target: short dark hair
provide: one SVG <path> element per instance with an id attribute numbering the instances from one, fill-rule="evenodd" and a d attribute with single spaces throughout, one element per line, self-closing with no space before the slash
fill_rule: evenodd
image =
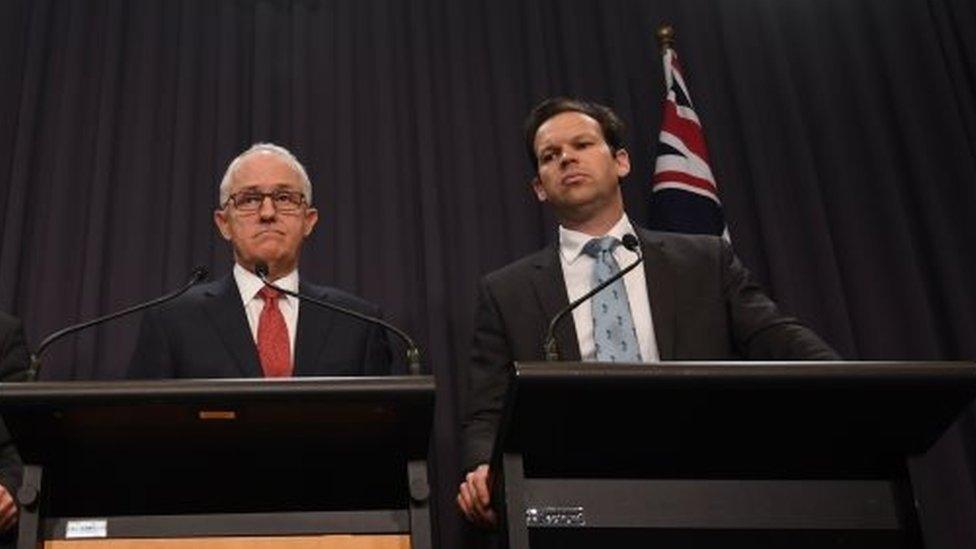
<path id="1" fill-rule="evenodd" d="M 539 165 L 534 148 L 535 137 L 540 126 L 549 119 L 564 112 L 578 112 L 591 117 L 599 123 L 604 139 L 613 153 L 624 148 L 624 137 L 626 130 L 626 125 L 614 111 L 605 105 L 580 99 L 565 97 L 555 97 L 546 99 L 534 107 L 527 117 L 524 124 L 526 150 L 528 155 L 529 161 L 535 171 Z"/>

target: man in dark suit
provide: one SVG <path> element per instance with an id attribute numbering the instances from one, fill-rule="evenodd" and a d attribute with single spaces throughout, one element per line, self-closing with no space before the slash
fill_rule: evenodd
<path id="1" fill-rule="evenodd" d="M 391 374 L 387 337 L 380 327 L 268 290 L 254 273 L 256 264 L 267 264 L 270 280 L 279 286 L 373 316 L 379 316 L 379 309 L 363 300 L 336 289 L 313 285 L 298 277 L 298 262 L 302 244 L 317 222 L 317 210 L 312 205 L 312 188 L 304 168 L 288 150 L 273 144 L 256 144 L 231 162 L 220 185 L 220 204 L 214 215 L 215 225 L 234 250 L 235 264 L 232 272 L 219 280 L 196 287 L 180 298 L 146 313 L 127 376 L 134 378 L 201 378 L 376 375 Z"/>
<path id="2" fill-rule="evenodd" d="M 3 422 L 0 417 L 0 547 L 14 547 L 15 526 L 18 514 L 18 510 L 14 498 L 15 491 L 20 485 L 22 473 L 22 463 Z M 22 326 L 19 320 L 0 311 L 0 383 L 22 378 L 28 367 L 28 354 Z"/>
<path id="3" fill-rule="evenodd" d="M 543 343 L 549 320 L 570 302 L 638 257 L 619 243 L 627 233 L 637 235 L 644 258 L 643 269 L 636 269 L 577 309 L 556 331 L 556 343 L 562 359 L 638 362 L 741 359 L 838 359 L 835 351 L 795 319 L 782 316 L 775 305 L 752 280 L 725 240 L 716 237 L 659 233 L 633 226 L 624 212 L 620 181 L 630 170 L 629 156 L 623 145 L 623 124 L 612 110 L 598 104 L 559 97 L 542 102 L 526 120 L 526 149 L 536 173 L 531 185 L 539 201 L 549 204 L 560 224 L 559 242 L 482 278 L 469 374 L 469 396 L 463 420 L 463 460 L 468 473 L 460 486 L 456 502 L 470 521 L 487 526 L 496 522 L 488 485 L 489 461 L 507 386 L 506 367 L 513 361 L 544 360 Z"/>

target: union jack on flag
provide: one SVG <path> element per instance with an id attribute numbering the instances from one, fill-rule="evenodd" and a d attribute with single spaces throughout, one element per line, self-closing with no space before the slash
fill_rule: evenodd
<path id="1" fill-rule="evenodd" d="M 682 74 L 676 53 L 670 46 L 664 49 L 663 60 L 667 93 L 663 103 L 663 113 L 649 209 L 649 226 L 653 229 L 674 232 L 722 235 L 728 238 L 721 204 L 718 196 L 716 182 L 709 165 L 708 154 L 700 121 L 693 107 L 688 89 Z"/>

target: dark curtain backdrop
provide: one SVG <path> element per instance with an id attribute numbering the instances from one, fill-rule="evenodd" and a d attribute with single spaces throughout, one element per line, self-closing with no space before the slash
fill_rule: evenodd
<path id="1" fill-rule="evenodd" d="M 631 123 L 629 145 L 635 169 L 624 185 L 629 214 L 639 222 L 645 215 L 664 84 L 653 30 L 666 21 L 677 27 L 679 53 L 705 129 L 735 248 L 785 309 L 803 318 L 849 359 L 973 359 L 976 355 L 976 28 L 976 8 L 971 0 L 468 0 L 6 1 L 0 7 L 0 307 L 24 318 L 32 345 L 57 328 L 147 299 L 181 285 L 197 263 L 220 275 L 229 270 L 231 255 L 211 223 L 218 181 L 229 160 L 252 142 L 270 140 L 291 148 L 309 168 L 322 221 L 303 252 L 301 276 L 352 291 L 382 305 L 388 317 L 417 336 L 439 387 L 434 453 L 442 546 L 457 547 L 467 535 L 452 507 L 457 471 L 457 420 L 470 337 L 477 277 L 542 246 L 554 234 L 552 219 L 533 201 L 521 139 L 521 119 L 532 105 L 548 95 L 574 94 L 609 103 Z M 914 470 L 927 540 L 935 547 L 976 547 L 976 422 L 969 413 Z M 45 378 L 116 378 L 132 350 L 137 317 L 60 343 L 47 355 Z"/>

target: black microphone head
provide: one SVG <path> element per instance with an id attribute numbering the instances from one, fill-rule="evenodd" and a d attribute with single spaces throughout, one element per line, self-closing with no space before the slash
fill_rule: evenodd
<path id="1" fill-rule="evenodd" d="M 207 268 L 203 265 L 199 265 L 192 270 L 191 278 L 194 283 L 198 283 L 204 280 L 209 276 L 209 272 Z"/>
<path id="2" fill-rule="evenodd" d="M 631 233 L 626 233 L 622 238 L 622 243 L 624 247 L 631 251 L 637 253 L 639 246 L 639 242 L 636 236 Z"/>
<path id="3" fill-rule="evenodd" d="M 262 281 L 266 279 L 270 272 L 269 268 L 266 262 L 260 261 L 255 263 L 254 272 Z"/>

